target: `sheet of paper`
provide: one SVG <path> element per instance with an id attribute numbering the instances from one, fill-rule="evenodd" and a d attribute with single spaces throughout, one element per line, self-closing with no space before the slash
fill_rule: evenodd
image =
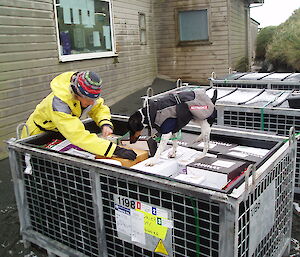
<path id="1" fill-rule="evenodd" d="M 131 239 L 133 242 L 137 242 L 142 244 L 145 245 L 146 243 L 145 239 L 144 222 L 144 214 L 141 212 L 133 210 L 131 210 L 131 222 L 132 226 Z"/>
<path id="2" fill-rule="evenodd" d="M 115 204 L 115 209 L 116 227 L 118 232 L 126 235 L 131 236 L 131 220 L 130 209 L 124 207 L 119 205 Z"/>
<path id="3" fill-rule="evenodd" d="M 225 161 L 221 160 L 218 160 L 213 163 L 211 164 L 213 165 L 221 167 L 229 168 L 235 164 L 234 162 Z"/>

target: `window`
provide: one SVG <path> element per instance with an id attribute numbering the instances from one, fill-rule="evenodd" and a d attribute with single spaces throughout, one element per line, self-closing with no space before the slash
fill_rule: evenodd
<path id="1" fill-rule="evenodd" d="M 145 45 L 147 44 L 146 33 L 146 18 L 144 13 L 139 13 L 139 22 L 140 38 L 140 43 L 141 45 Z"/>
<path id="2" fill-rule="evenodd" d="M 112 20 L 110 0 L 56 0 L 56 14 L 57 30 L 59 50 L 59 56 L 61 61 L 68 61 L 103 57 L 115 55 L 114 42 L 112 30 Z"/>
<path id="3" fill-rule="evenodd" d="M 178 21 L 178 40 L 180 45 L 187 44 L 191 44 L 208 43 L 209 39 L 208 18 L 208 9 L 202 9 L 200 10 L 179 10 L 177 15 Z"/>

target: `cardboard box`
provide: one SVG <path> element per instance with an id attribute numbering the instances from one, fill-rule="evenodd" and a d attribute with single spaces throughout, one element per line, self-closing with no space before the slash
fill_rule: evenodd
<path id="1" fill-rule="evenodd" d="M 150 156 L 154 156 L 156 152 L 157 148 L 157 143 L 152 137 L 148 136 L 141 136 L 137 142 L 133 144 L 130 143 L 130 140 L 121 140 L 120 145 L 121 145 L 136 149 L 144 150 L 148 151 Z"/>
<path id="2" fill-rule="evenodd" d="M 238 176 L 248 167 L 248 163 L 237 160 L 226 159 L 224 158 L 219 158 L 205 157 L 200 160 L 192 163 L 187 166 L 187 174 L 193 176 L 199 177 L 203 176 L 206 179 L 200 184 L 210 187 L 220 189 L 224 188 L 229 182 Z"/>
<path id="3" fill-rule="evenodd" d="M 149 159 L 139 163 L 131 167 L 134 169 L 140 170 L 149 173 L 164 176 L 169 177 L 173 175 L 178 175 L 177 172 L 178 168 L 178 164 L 176 160 L 168 159 L 168 160 L 160 158 L 157 163 L 153 166 L 148 166 L 144 165 L 152 158 L 149 158 Z"/>
<path id="4" fill-rule="evenodd" d="M 114 156 L 112 157 L 111 158 L 97 155 L 96 158 L 97 159 L 111 159 L 116 160 L 120 162 L 121 162 L 122 166 L 127 167 L 131 167 L 136 164 L 145 160 L 148 159 L 148 151 L 136 149 L 132 149 L 127 147 L 123 147 L 125 148 L 133 150 L 137 155 L 136 159 L 132 161 L 132 160 L 125 159 Z"/>

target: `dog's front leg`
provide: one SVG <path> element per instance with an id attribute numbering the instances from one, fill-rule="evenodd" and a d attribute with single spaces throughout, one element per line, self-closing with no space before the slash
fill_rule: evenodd
<path id="1" fill-rule="evenodd" d="M 201 133 L 199 137 L 197 139 L 198 143 L 199 141 L 203 141 L 204 145 L 203 152 L 195 159 L 199 159 L 204 157 L 207 153 L 209 148 L 209 144 L 210 138 L 211 128 L 207 120 L 202 120 L 198 122 L 201 128 Z"/>
<path id="2" fill-rule="evenodd" d="M 177 139 L 173 139 L 172 143 L 172 147 L 173 146 L 171 151 L 169 152 L 168 157 L 171 158 L 175 158 L 176 156 L 178 144 L 178 140 Z M 177 132 L 176 135 L 174 132 L 173 136 L 174 138 L 178 136 Z"/>
<path id="3" fill-rule="evenodd" d="M 167 144 L 172 134 L 171 132 L 167 134 L 163 134 L 161 137 L 161 140 L 159 144 L 158 148 L 153 158 L 150 158 L 146 164 L 144 165 L 148 166 L 152 166 L 156 164 L 159 158 L 166 147 Z"/>

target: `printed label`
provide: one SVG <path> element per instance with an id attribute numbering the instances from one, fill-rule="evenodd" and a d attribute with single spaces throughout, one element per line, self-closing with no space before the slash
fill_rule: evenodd
<path id="1" fill-rule="evenodd" d="M 208 109 L 208 106 L 206 105 L 201 105 L 203 106 L 199 105 L 192 105 L 191 107 L 190 105 L 190 110 L 204 110 Z"/>
<path id="2" fill-rule="evenodd" d="M 172 232 L 171 230 L 174 226 L 173 220 L 170 220 L 171 216 L 170 210 L 166 209 L 126 197 L 114 194 L 115 217 L 116 221 L 116 228 L 118 233 L 118 237 L 123 240 L 132 243 L 149 250 L 167 254 L 169 256 L 173 256 L 172 243 Z M 159 242 L 161 242 L 159 247 L 157 248 Z"/>

